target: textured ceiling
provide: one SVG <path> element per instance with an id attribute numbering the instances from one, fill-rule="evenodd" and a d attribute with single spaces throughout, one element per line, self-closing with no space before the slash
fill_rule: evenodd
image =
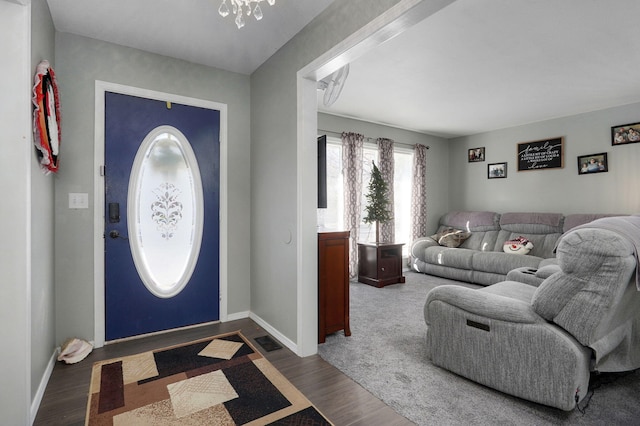
<path id="1" fill-rule="evenodd" d="M 458 0 L 426 20 L 353 62 L 340 97 L 330 108 L 318 107 L 327 112 L 450 137 L 472 134 L 596 110 L 640 101 L 640 41 L 639 30 L 640 0 L 494 0 L 488 1 Z"/>
<path id="2" fill-rule="evenodd" d="M 328 6 L 334 0 L 277 0 L 272 7 L 265 1 L 261 3 L 264 18 L 258 22 L 251 16 L 245 18 L 246 24 L 242 29 L 237 29 L 232 14 L 223 19 L 217 12 L 222 0 L 47 0 L 56 30 L 80 35 L 121 45 L 239 73 L 250 74 Z"/>
<path id="3" fill-rule="evenodd" d="M 596 110 L 640 101 L 640 37 L 638 33 L 639 0 L 458 0 L 449 6 L 353 62 L 341 97 L 328 109 L 319 102 L 320 111 L 448 137 L 472 134 Z M 330 4 L 333 0 L 276 0 L 274 7 L 262 2 L 264 19 L 258 22 L 250 17 L 242 30 L 237 29 L 231 16 L 222 19 L 217 12 L 221 0 L 48 0 L 56 30 L 85 36 L 235 72 L 250 74 Z"/>

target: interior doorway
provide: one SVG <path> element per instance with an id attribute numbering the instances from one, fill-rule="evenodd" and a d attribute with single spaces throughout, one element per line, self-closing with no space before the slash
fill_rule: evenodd
<path id="1" fill-rule="evenodd" d="M 317 224 L 316 220 L 317 192 L 316 184 L 317 174 L 317 107 L 317 87 L 318 81 L 359 57 L 432 15 L 456 0 L 401 0 L 391 8 L 321 56 L 297 72 L 298 111 L 297 132 L 297 197 L 298 201 L 297 242 L 297 291 L 298 295 L 297 314 L 298 331 L 297 336 L 297 350 L 299 356 L 307 356 L 317 353 L 317 339 L 311 336 L 317 336 L 317 310 L 307 308 L 311 306 L 317 306 Z"/>

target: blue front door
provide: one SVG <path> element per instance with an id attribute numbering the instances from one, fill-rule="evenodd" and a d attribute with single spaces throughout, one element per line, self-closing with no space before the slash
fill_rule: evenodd
<path id="1" fill-rule="evenodd" d="M 220 111 L 114 93 L 105 92 L 105 335 L 107 341 L 148 333 L 219 320 L 219 249 Z M 200 241 L 190 225 L 188 217 L 200 217 L 201 243 L 184 286 L 175 291 L 154 291 L 154 281 L 161 281 L 172 273 L 174 256 L 164 245 L 181 232 L 187 234 L 187 239 Z M 158 185 L 142 184 L 150 173 L 135 173 L 134 160 L 163 162 L 161 166 L 177 161 L 185 164 L 182 170 L 198 169 L 201 185 L 199 205 L 189 198 L 189 187 L 199 187 L 190 174 L 186 179 L 173 181 L 172 172 Z M 160 135 L 156 139 L 150 152 L 144 152 L 144 141 L 156 133 Z M 152 224 L 152 238 L 142 238 L 145 221 Z M 197 164 L 190 166 L 184 151 L 190 151 Z M 174 134 L 181 136 L 181 142 L 173 142 Z M 146 272 L 145 265 L 150 265 L 151 272 Z M 178 265 L 189 263 L 178 259 Z M 137 235 L 128 235 L 133 228 Z"/>

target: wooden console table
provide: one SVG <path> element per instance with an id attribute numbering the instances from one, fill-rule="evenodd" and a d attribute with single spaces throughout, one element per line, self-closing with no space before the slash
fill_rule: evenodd
<path id="1" fill-rule="evenodd" d="M 365 243 L 358 243 L 358 253 L 359 257 L 358 266 L 358 281 L 367 284 L 377 287 L 383 287 L 387 285 L 405 282 L 405 278 L 402 274 L 402 246 L 405 244 Z"/>
<path id="2" fill-rule="evenodd" d="M 318 233 L 318 343 L 324 343 L 326 335 L 343 329 L 346 337 L 351 335 L 349 323 L 349 231 L 342 232 L 326 232 Z"/>

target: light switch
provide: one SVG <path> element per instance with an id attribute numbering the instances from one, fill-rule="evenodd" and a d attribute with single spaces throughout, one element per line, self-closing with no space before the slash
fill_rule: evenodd
<path id="1" fill-rule="evenodd" d="M 69 209 L 88 209 L 88 193 L 69 193 Z"/>

